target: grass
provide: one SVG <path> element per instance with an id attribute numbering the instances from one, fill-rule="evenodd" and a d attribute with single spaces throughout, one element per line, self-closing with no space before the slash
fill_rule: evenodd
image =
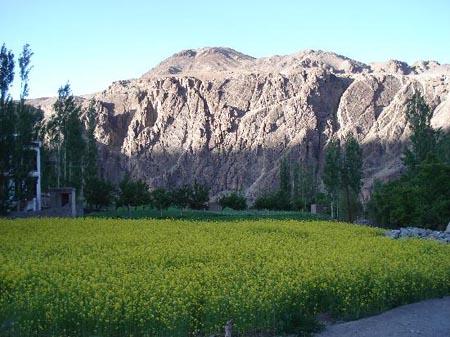
<path id="1" fill-rule="evenodd" d="M 314 317 L 319 313 L 325 312 L 344 319 L 356 318 L 422 299 L 450 294 L 450 246 L 430 241 L 389 239 L 378 229 L 334 222 L 281 220 L 237 221 L 133 220 L 87 218 L 83 219 L 25 219 L 0 221 L 0 336 L 208 336 L 223 332 L 223 326 L 229 318 L 235 321 L 235 334 L 308 332 L 315 328 Z"/>
<path id="2" fill-rule="evenodd" d="M 105 211 L 101 211 L 89 213 L 88 216 L 92 217 L 109 218 L 132 219 L 150 218 L 155 219 L 177 219 L 190 220 L 213 221 L 229 221 L 233 220 L 237 221 L 246 220 L 271 219 L 286 220 L 326 220 L 330 218 L 327 215 L 321 214 L 313 214 L 308 212 L 288 211 L 249 210 L 239 211 L 228 209 L 222 211 L 200 210 L 194 210 L 190 209 L 182 210 L 172 207 L 162 211 L 153 208 L 145 207 L 130 208 L 130 212 L 126 207 L 121 207 L 117 209 L 109 209 Z"/>

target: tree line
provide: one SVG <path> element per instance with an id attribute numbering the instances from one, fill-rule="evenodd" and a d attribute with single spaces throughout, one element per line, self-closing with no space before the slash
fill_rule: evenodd
<path id="1" fill-rule="evenodd" d="M 39 126 L 43 117 L 42 112 L 24 103 L 29 93 L 29 76 L 31 69 L 31 58 L 33 54 L 28 44 L 24 46 L 18 60 L 20 83 L 20 97 L 18 101 L 14 101 L 9 93 L 16 74 L 15 72 L 16 62 L 14 53 L 3 44 L 0 50 L 0 214 L 5 214 L 14 208 L 20 208 L 20 201 L 32 197 L 34 192 L 35 178 L 28 174 L 36 168 L 35 152 L 30 146 L 38 137 Z"/>
<path id="2" fill-rule="evenodd" d="M 411 130 L 410 145 L 403 154 L 404 172 L 399 179 L 388 182 L 376 182 L 371 199 L 367 206 L 369 216 L 377 224 L 391 227 L 414 226 L 443 230 L 446 225 L 450 220 L 450 134 L 440 129 L 434 129 L 431 125 L 432 111 L 420 93 L 416 93 L 408 103 L 406 109 L 406 117 Z"/>
<path id="3" fill-rule="evenodd" d="M 357 141 L 352 134 L 348 134 L 342 145 L 338 140 L 331 140 L 326 150 L 326 157 L 323 172 L 319 177 L 318 167 L 312 162 L 292 162 L 286 158 L 281 159 L 279 170 L 279 188 L 274 191 L 264 193 L 256 199 L 254 207 L 259 209 L 309 211 L 312 204 L 324 205 L 330 204 L 332 218 L 341 218 L 350 221 L 354 220 L 359 209 L 358 198 L 361 189 L 362 169 L 362 151 Z M 325 192 L 321 185 L 321 181 L 325 187 Z"/>

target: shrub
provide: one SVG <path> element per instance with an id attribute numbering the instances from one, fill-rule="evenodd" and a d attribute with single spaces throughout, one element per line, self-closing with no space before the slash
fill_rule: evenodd
<path id="1" fill-rule="evenodd" d="M 256 209 L 279 210 L 291 210 L 291 206 L 290 199 L 289 195 L 285 191 L 279 190 L 276 192 L 268 193 L 264 194 L 256 199 L 253 207 Z"/>
<path id="2" fill-rule="evenodd" d="M 171 205 L 172 201 L 171 194 L 163 188 L 157 188 L 151 192 L 151 197 L 152 203 L 161 213 L 161 217 L 162 215 L 162 211 L 166 209 Z"/>
<path id="3" fill-rule="evenodd" d="M 193 209 L 205 209 L 207 208 L 207 204 L 209 200 L 209 188 L 205 185 L 203 185 L 195 181 L 191 189 L 189 197 L 189 207 Z"/>
<path id="4" fill-rule="evenodd" d="M 94 179 L 89 179 L 85 185 L 84 192 L 84 196 L 87 204 L 90 208 L 101 209 L 102 207 L 106 207 L 112 204 L 114 200 L 114 193 L 115 189 L 113 185 L 109 182 L 105 180 L 97 178 L 92 178 Z"/>
<path id="5" fill-rule="evenodd" d="M 244 210 L 247 208 L 247 204 L 245 196 L 242 195 L 235 192 L 230 193 L 230 194 L 223 196 L 219 199 L 219 203 L 222 208 L 223 209 L 227 207 L 236 210 Z"/>

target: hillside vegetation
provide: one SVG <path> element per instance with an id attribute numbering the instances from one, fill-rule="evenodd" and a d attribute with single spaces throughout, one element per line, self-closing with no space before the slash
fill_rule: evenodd
<path id="1" fill-rule="evenodd" d="M 0 221 L 0 336 L 189 336 L 222 333 L 225 322 L 233 318 L 235 333 L 308 331 L 315 327 L 313 319 L 318 313 L 331 313 L 334 317 L 348 319 L 379 312 L 404 303 L 450 294 L 450 246 L 422 240 L 389 240 L 380 230 L 342 223 L 318 221 L 309 222 L 270 220 L 231 222 L 201 222 L 174 220 L 84 219 L 36 219 Z"/>

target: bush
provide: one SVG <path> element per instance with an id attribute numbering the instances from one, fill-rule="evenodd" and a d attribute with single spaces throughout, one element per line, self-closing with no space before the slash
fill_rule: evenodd
<path id="1" fill-rule="evenodd" d="M 256 199 L 253 207 L 256 209 L 279 210 L 291 210 L 291 206 L 289 194 L 281 190 L 280 191 L 265 194 L 261 196 Z"/>
<path id="2" fill-rule="evenodd" d="M 200 184 L 195 181 L 191 189 L 189 199 L 189 207 L 192 209 L 207 209 L 207 204 L 209 200 L 209 188 L 205 185 Z"/>
<path id="3" fill-rule="evenodd" d="M 387 225 L 393 227 L 412 226 L 443 230 L 450 219 L 450 166 L 435 160 L 431 159 L 424 162 L 419 166 L 414 174 L 407 174 L 403 176 L 398 180 L 381 185 L 379 183 L 375 185 L 374 192 L 368 206 L 370 217 L 379 225 Z"/>
<path id="4" fill-rule="evenodd" d="M 129 176 L 125 176 L 123 180 L 119 183 L 119 195 L 118 199 L 116 203 L 116 207 L 125 206 L 129 209 L 131 205 L 135 207 L 145 205 L 151 203 L 151 198 L 148 185 L 144 182 L 140 180 L 136 181 L 132 181 Z"/>
<path id="5" fill-rule="evenodd" d="M 232 193 L 221 197 L 219 200 L 219 203 L 222 208 L 223 209 L 227 207 L 236 210 L 244 210 L 247 208 L 247 204 L 245 196 L 242 195 L 235 192 L 232 192 Z"/>
<path id="6" fill-rule="evenodd" d="M 292 200 L 291 204 L 292 210 L 298 211 L 302 211 L 304 212 L 309 211 L 309 207 L 307 206 L 311 205 L 305 201 L 306 200 L 301 197 L 294 197 L 296 198 L 292 198 Z"/>
<path id="7" fill-rule="evenodd" d="M 152 203 L 161 213 L 161 217 L 162 215 L 162 211 L 166 209 L 170 206 L 172 202 L 171 193 L 170 193 L 163 188 L 158 188 L 151 192 L 151 197 Z"/>
<path id="8" fill-rule="evenodd" d="M 106 207 L 112 204 L 114 200 L 114 193 L 115 189 L 113 185 L 109 182 L 105 180 L 97 178 L 93 178 L 88 180 L 85 185 L 84 190 L 84 194 L 85 200 L 89 208 L 102 209 L 100 208 Z"/>

